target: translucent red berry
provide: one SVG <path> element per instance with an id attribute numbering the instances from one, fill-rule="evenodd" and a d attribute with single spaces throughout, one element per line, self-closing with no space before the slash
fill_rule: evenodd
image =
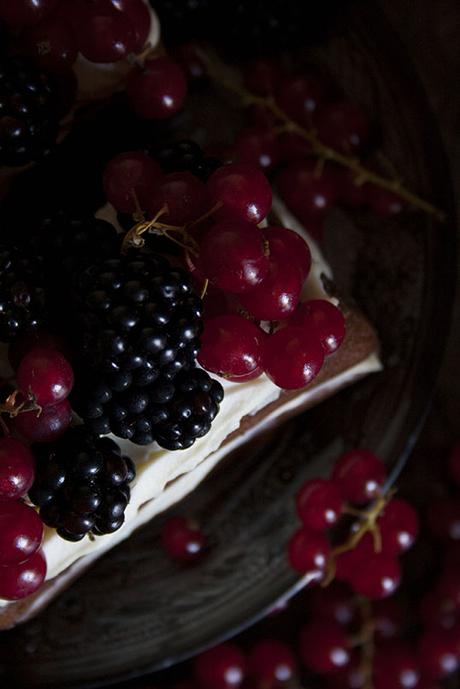
<path id="1" fill-rule="evenodd" d="M 381 217 L 390 217 L 398 214 L 404 209 L 404 203 L 399 195 L 381 187 L 369 184 L 365 186 L 364 192 L 367 202 L 374 213 Z"/>
<path id="2" fill-rule="evenodd" d="M 237 689 L 241 686 L 246 675 L 246 661 L 243 654 L 235 644 L 229 643 L 224 643 L 201 654 L 194 659 L 194 675 L 199 684 L 202 689 Z"/>
<path id="3" fill-rule="evenodd" d="M 455 635 L 447 631 L 439 630 L 424 632 L 417 642 L 418 660 L 423 672 L 430 678 L 437 679 L 441 679 L 450 675 L 458 669 L 460 661 L 458 643 L 457 645 Z"/>
<path id="4" fill-rule="evenodd" d="M 207 183 L 212 204 L 221 204 L 215 215 L 219 218 L 232 218 L 258 224 L 265 218 L 271 208 L 272 198 L 272 193 L 270 185 L 264 174 L 256 167 L 242 163 L 232 163 L 219 168 L 212 174 Z"/>
<path id="5" fill-rule="evenodd" d="M 183 225 L 199 218 L 207 209 L 207 192 L 205 184 L 189 172 L 176 172 L 167 175 L 158 183 L 155 190 L 146 200 L 146 208 L 150 217 L 154 217 L 164 206 L 167 211 L 161 216 L 160 221 L 172 225 Z"/>
<path id="6" fill-rule="evenodd" d="M 176 560 L 184 562 L 191 562 L 197 560 L 202 556 L 205 543 L 203 533 L 197 524 L 183 517 L 178 516 L 169 518 L 163 526 L 161 533 L 161 539 L 162 547 L 169 556 Z"/>
<path id="7" fill-rule="evenodd" d="M 68 396 L 72 388 L 74 379 L 72 367 L 61 353 L 54 349 L 36 347 L 28 352 L 20 363 L 17 374 L 17 381 L 19 389 L 25 394 L 33 394 L 37 404 L 44 407 L 58 403 Z"/>
<path id="8" fill-rule="evenodd" d="M 168 57 L 156 57 L 146 61 L 143 68 L 135 67 L 128 78 L 127 91 L 129 102 L 132 108 L 139 116 L 150 119 L 162 119 L 169 118 L 181 109 L 184 102 L 187 90 L 187 84 L 183 69 Z"/>
<path id="9" fill-rule="evenodd" d="M 0 502 L 0 566 L 13 565 L 24 561 L 32 556 L 40 546 L 43 535 L 43 524 L 37 512 L 31 507 L 19 501 L 7 500 Z"/>
<path id="10" fill-rule="evenodd" d="M 415 689 L 418 685 L 420 677 L 420 668 L 415 651 L 409 644 L 400 640 L 393 640 L 391 641 L 381 642 L 376 645 L 376 649 L 373 668 L 374 668 L 373 676 L 375 689 Z"/>
<path id="11" fill-rule="evenodd" d="M 244 221 L 238 220 L 221 222 L 211 227 L 203 236 L 200 243 L 200 258 L 203 271 L 213 284 L 225 291 L 237 293 L 242 293 L 255 288 L 267 275 L 269 268 L 269 261 L 265 251 L 264 238 L 261 230 L 254 225 Z"/>
<path id="12" fill-rule="evenodd" d="M 252 166 L 268 170 L 275 166 L 278 161 L 279 156 L 277 139 L 271 130 L 253 127 L 240 130 L 234 144 L 234 159 L 239 162 L 248 164 Z"/>
<path id="13" fill-rule="evenodd" d="M 369 123 L 367 118 L 359 106 L 349 101 L 343 100 L 324 106 L 318 113 L 315 121 L 319 137 L 323 143 L 340 152 L 349 154 L 357 151 L 363 148 L 369 137 Z"/>
<path id="14" fill-rule="evenodd" d="M 297 666 L 295 656 L 289 645 L 281 641 L 273 639 L 260 639 L 252 648 L 248 656 L 248 675 L 254 679 L 258 686 L 262 686 L 265 689 L 273 689 L 283 683 L 291 681 L 295 677 Z"/>
<path id="15" fill-rule="evenodd" d="M 331 478 L 339 484 L 344 498 L 355 504 L 365 504 L 380 494 L 386 477 L 386 472 L 384 464 L 375 454 L 368 450 L 361 448 L 356 448 L 345 453 L 338 459 L 334 467 Z"/>
<path id="16" fill-rule="evenodd" d="M 373 557 L 375 553 L 375 546 L 373 538 L 370 533 L 366 533 L 353 548 L 340 554 L 336 558 L 336 570 L 335 575 L 337 580 L 351 584 L 355 573 L 360 569 L 362 565 Z"/>
<path id="17" fill-rule="evenodd" d="M 325 479 L 313 479 L 304 483 L 297 495 L 296 500 L 297 512 L 305 527 L 316 531 L 320 531 L 333 526 L 340 518 L 343 508 L 343 502 L 341 493 L 339 488 L 333 481 Z"/>
<path id="18" fill-rule="evenodd" d="M 133 27 L 126 14 L 118 11 L 108 2 L 104 7 L 97 6 L 94 8 L 88 5 L 81 14 L 81 22 L 78 27 L 77 38 L 79 50 L 86 59 L 95 63 L 113 63 L 124 59 L 134 50 L 135 42 Z"/>
<path id="19" fill-rule="evenodd" d="M 321 369 L 324 359 L 324 351 L 318 339 L 301 328 L 287 326 L 268 336 L 265 341 L 263 359 L 264 369 L 269 378 L 278 386 L 285 389 L 296 389 L 304 387 L 312 382 Z"/>
<path id="20" fill-rule="evenodd" d="M 119 211 L 126 213 L 134 213 L 137 209 L 136 199 L 141 209 L 146 211 L 146 204 L 155 190 L 162 176 L 162 171 L 158 164 L 141 151 L 129 151 L 118 155 L 111 159 L 104 170 L 103 177 L 104 192 L 108 201 Z"/>
<path id="21" fill-rule="evenodd" d="M 405 623 L 405 615 L 400 603 L 393 598 L 378 600 L 373 602 L 372 611 L 375 634 L 377 639 L 390 639 L 400 635 Z"/>
<path id="22" fill-rule="evenodd" d="M 281 109 L 293 119 L 301 124 L 310 125 L 312 116 L 324 102 L 326 97 L 326 86 L 324 80 L 316 74 L 286 77 L 282 82 L 276 97 L 278 103 Z"/>
<path id="23" fill-rule="evenodd" d="M 330 552 L 330 546 L 327 537 L 322 533 L 305 529 L 299 529 L 291 538 L 288 545 L 288 557 L 290 565 L 297 571 L 303 574 L 311 574 L 314 579 L 321 579 L 326 569 Z"/>
<path id="24" fill-rule="evenodd" d="M 320 299 L 315 299 L 302 303 L 294 313 L 290 321 L 291 324 L 315 332 L 321 343 L 324 349 L 325 353 L 329 355 L 338 349 L 342 343 L 345 336 L 345 320 L 341 310 L 329 301 Z"/>
<path id="25" fill-rule="evenodd" d="M 281 197 L 296 216 L 305 224 L 311 219 L 321 219 L 335 202 L 337 197 L 334 177 L 327 167 L 322 170 L 314 160 L 293 162 L 277 176 L 277 187 Z"/>
<path id="26" fill-rule="evenodd" d="M 190 83 L 198 83 L 206 79 L 206 67 L 200 56 L 196 45 L 192 42 L 187 42 L 177 47 L 174 51 L 174 58 L 183 69 Z"/>
<path id="27" fill-rule="evenodd" d="M 132 50 L 139 53 L 143 48 L 150 32 L 151 24 L 151 18 L 150 13 L 146 4 L 143 0 L 108 0 L 115 9 L 124 14 L 130 23 L 133 34 L 133 39 Z"/>
<path id="28" fill-rule="evenodd" d="M 312 588 L 308 593 L 307 604 L 308 612 L 311 617 L 317 618 L 330 619 L 338 623 L 342 626 L 347 626 L 355 622 L 357 618 L 357 607 L 355 595 L 348 586 L 341 582 L 335 580 L 325 588 L 317 587 Z"/>
<path id="29" fill-rule="evenodd" d="M 4 437 L 0 439 L 0 500 L 8 499 L 13 500 L 24 497 L 32 485 L 35 473 L 35 461 L 32 452 L 20 441 L 10 437 Z"/>
<path id="30" fill-rule="evenodd" d="M 263 231 L 271 249 L 278 255 L 284 255 L 286 261 L 290 261 L 291 265 L 296 265 L 299 269 L 302 281 L 306 279 L 310 271 L 311 265 L 311 253 L 307 242 L 298 234 L 292 230 L 279 226 L 267 226 Z"/>
<path id="31" fill-rule="evenodd" d="M 12 29 L 18 29 L 36 24 L 46 17 L 56 6 L 60 0 L 0 0 L 0 19 L 6 22 Z"/>
<path id="32" fill-rule="evenodd" d="M 402 499 L 394 498 L 385 506 L 384 510 L 378 520 L 378 525 L 382 538 L 384 552 L 396 555 L 402 553 L 411 548 L 417 537 L 419 529 L 419 522 L 417 514 L 413 507 L 406 501 Z"/>
<path id="33" fill-rule="evenodd" d="M 34 410 L 18 414 L 10 423 L 16 432 L 30 442 L 52 442 L 62 435 L 69 426 L 72 420 L 72 409 L 69 401 L 66 399 L 54 405 L 43 408 L 40 413 Z"/>
<path id="34" fill-rule="evenodd" d="M 236 381 L 249 380 L 261 374 L 262 344 L 266 334 L 256 325 L 247 319 L 237 314 L 220 315 L 205 322 L 204 331 L 201 337 L 201 348 L 198 357 L 198 361 L 205 369 L 217 373 L 229 380 Z"/>
<path id="35" fill-rule="evenodd" d="M 382 599 L 393 594 L 398 588 L 401 578 L 401 572 L 399 564 L 396 558 L 390 555 L 383 553 L 374 553 L 369 559 L 362 563 L 360 567 L 351 574 L 350 579 L 350 584 L 355 591 L 359 594 L 374 600 Z"/>
<path id="36" fill-rule="evenodd" d="M 342 626 L 335 622 L 315 619 L 301 630 L 299 641 L 299 650 L 302 661 L 308 669 L 321 674 L 333 673 L 348 665 L 350 658 L 349 642 L 346 634 Z"/>
<path id="37" fill-rule="evenodd" d="M 46 561 L 43 553 L 39 550 L 33 554 L 30 558 L 19 564 L 8 566 L 0 566 L 0 598 L 8 600 L 18 600 L 26 597 L 36 592 L 45 580 L 46 572 Z"/>

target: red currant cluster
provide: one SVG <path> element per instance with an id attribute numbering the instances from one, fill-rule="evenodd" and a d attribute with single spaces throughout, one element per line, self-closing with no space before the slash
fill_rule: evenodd
<path id="1" fill-rule="evenodd" d="M 371 452 L 363 449 L 356 449 L 343 454 L 336 463 L 330 479 L 316 479 L 307 481 L 300 490 L 296 499 L 297 511 L 303 525 L 293 536 L 288 545 L 289 561 L 293 568 L 324 584 L 334 577 L 349 584 L 354 591 L 371 599 L 380 599 L 392 595 L 400 583 L 401 573 L 397 558 L 412 546 L 418 534 L 418 518 L 414 509 L 405 500 L 392 498 L 390 493 L 382 491 L 386 475 L 384 464 Z M 345 539 L 340 533 L 337 543 L 332 546 L 326 530 L 337 525 L 344 515 L 349 515 L 353 520 Z"/>
<path id="2" fill-rule="evenodd" d="M 176 516 L 168 519 L 164 524 L 161 531 L 161 544 L 163 549 L 173 560 L 183 563 L 189 563 L 194 562 L 202 557 L 206 543 L 203 532 L 195 520 L 186 518 L 181 516 Z"/>

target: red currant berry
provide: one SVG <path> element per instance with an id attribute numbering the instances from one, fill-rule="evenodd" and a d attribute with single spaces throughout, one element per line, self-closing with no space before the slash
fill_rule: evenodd
<path id="1" fill-rule="evenodd" d="M 361 184 L 357 184 L 356 178 L 356 174 L 348 168 L 338 166 L 333 168 L 333 174 L 335 179 L 338 201 L 349 207 L 356 208 L 365 205 L 366 200 L 365 185 Z"/>
<path id="2" fill-rule="evenodd" d="M 369 137 L 369 123 L 367 117 L 358 106 L 353 103 L 344 100 L 327 105 L 317 113 L 316 124 L 320 140 L 325 144 L 338 151 L 347 154 L 353 153 L 363 148 Z"/>
<path id="3" fill-rule="evenodd" d="M 222 205 L 215 213 L 217 218 L 241 220 L 256 224 L 260 223 L 264 219 L 271 208 L 272 198 L 272 193 L 270 185 L 264 174 L 256 167 L 242 163 L 231 163 L 216 170 L 208 180 L 207 185 L 212 203 Z"/>
<path id="4" fill-rule="evenodd" d="M 19 498 L 24 497 L 32 485 L 35 473 L 35 461 L 33 456 L 29 449 L 22 443 L 18 440 L 8 437 L 0 438 L 0 500 L 7 499 L 15 500 Z"/>
<path id="5" fill-rule="evenodd" d="M 227 221 L 218 223 L 210 228 L 203 236 L 200 243 L 200 258 L 203 271 L 212 283 L 225 291 L 236 293 L 242 293 L 255 288 L 267 275 L 269 268 L 269 260 L 265 253 L 264 238 L 260 229 L 250 223 L 242 221 Z"/>
<path id="6" fill-rule="evenodd" d="M 72 420 L 72 409 L 69 401 L 66 399 L 54 405 L 43 408 L 39 414 L 35 410 L 18 414 L 12 421 L 12 427 L 16 432 L 30 442 L 52 442 L 62 435 L 69 426 Z"/>
<path id="7" fill-rule="evenodd" d="M 283 683 L 291 681 L 294 677 L 297 669 L 295 656 L 289 645 L 283 642 L 273 639 L 261 639 L 254 645 L 249 654 L 248 659 L 248 674 L 258 683 L 256 684 L 266 689 L 273 689 Z"/>
<path id="8" fill-rule="evenodd" d="M 392 499 L 386 506 L 378 520 L 378 525 L 382 536 L 384 552 L 391 554 L 397 555 L 404 552 L 412 547 L 417 537 L 419 529 L 419 520 L 416 512 L 407 501 L 400 499 Z"/>
<path id="9" fill-rule="evenodd" d="M 364 192 L 368 203 L 373 212 L 380 217 L 390 217 L 398 214 L 404 209 L 404 204 L 400 196 L 395 193 L 372 184 L 369 184 L 365 186 Z"/>
<path id="10" fill-rule="evenodd" d="M 67 398 L 72 388 L 74 380 L 72 367 L 61 353 L 51 348 L 37 347 L 28 352 L 20 363 L 17 374 L 17 381 L 19 389 L 25 394 L 32 393 L 38 405 L 45 407 L 59 402 Z"/>
<path id="11" fill-rule="evenodd" d="M 425 593 L 421 600 L 419 608 L 419 616 L 426 630 L 431 631 L 438 629 L 448 630 L 454 628 L 458 621 L 459 607 L 457 597 L 458 591 L 452 590 L 452 597 L 447 593 L 442 593 L 437 589 Z M 455 587 L 458 587 L 455 574 Z"/>
<path id="12" fill-rule="evenodd" d="M 199 685 L 204 689 L 238 689 L 242 684 L 246 674 L 246 661 L 241 651 L 235 644 L 229 643 L 224 643 L 201 654 L 194 659 L 194 674 Z"/>
<path id="13" fill-rule="evenodd" d="M 417 647 L 419 664 L 423 672 L 430 678 L 437 679 L 441 679 L 451 674 L 457 670 L 459 666 L 459 651 L 457 641 L 454 634 L 447 631 L 439 630 L 426 632 L 419 638 Z"/>
<path id="14" fill-rule="evenodd" d="M 244 80 L 247 87 L 252 93 L 266 97 L 274 94 L 282 77 L 281 69 L 279 63 L 273 60 L 265 59 L 256 59 L 249 63 L 244 70 Z"/>
<path id="15" fill-rule="evenodd" d="M 44 20 L 37 25 L 25 31 L 21 37 L 21 41 L 24 47 L 24 51 L 33 58 L 42 69 L 53 72 L 61 73 L 71 69 L 77 57 L 77 45 L 72 31 L 69 25 L 58 17 L 53 16 Z"/>
<path id="16" fill-rule="evenodd" d="M 321 531 L 330 527 L 337 523 L 342 513 L 343 506 L 343 502 L 339 487 L 333 481 L 325 479 L 313 479 L 304 483 L 296 497 L 296 503 L 298 515 L 306 528 L 317 531 Z"/>
<path id="17" fill-rule="evenodd" d="M 457 442 L 453 447 L 449 455 L 448 460 L 448 468 L 450 476 L 457 485 L 460 485 L 460 442 Z"/>
<path id="18" fill-rule="evenodd" d="M 415 651 L 412 649 L 410 645 L 400 640 L 392 640 L 394 641 L 380 642 L 376 647 L 376 651 L 374 659 L 374 671 L 373 676 L 375 689 L 415 689 L 418 685 L 420 674 L 419 666 Z"/>
<path id="19" fill-rule="evenodd" d="M 301 270 L 294 270 L 288 253 L 283 246 L 276 242 L 272 243 L 268 239 L 269 253 L 269 270 L 267 275 L 260 285 L 241 297 L 241 304 L 258 320 L 266 320 L 273 321 L 282 320 L 290 316 L 296 308 L 300 298 L 303 282 Z"/>
<path id="20" fill-rule="evenodd" d="M 137 210 L 136 197 L 141 208 L 145 209 L 147 200 L 154 191 L 162 176 L 162 172 L 158 164 L 141 151 L 130 151 L 118 155 L 109 161 L 103 173 L 103 182 L 104 190 L 107 200 L 119 211 L 126 213 L 132 213 Z"/>
<path id="21" fill-rule="evenodd" d="M 310 271 L 311 265 L 311 254 L 307 243 L 301 236 L 292 230 L 278 226 L 269 226 L 263 229 L 265 236 L 268 240 L 271 249 L 275 251 L 277 255 L 284 255 L 285 260 L 290 261 L 292 265 L 297 265 L 299 269 L 302 281 L 306 279 Z"/>
<path id="22" fill-rule="evenodd" d="M 303 76 L 294 76 L 283 79 L 281 86 L 277 94 L 277 101 L 281 109 L 293 119 L 302 124 L 310 125 L 312 116 L 324 102 L 326 97 L 326 89 L 324 81 L 317 75 L 312 74 Z"/>
<path id="23" fill-rule="evenodd" d="M 460 579 L 457 571 L 451 571 L 447 570 L 442 575 L 437 584 L 436 593 L 441 599 L 443 608 L 445 610 L 455 611 L 458 615 L 460 612 Z"/>
<path id="24" fill-rule="evenodd" d="M 261 374 L 262 345 L 265 334 L 259 327 L 242 316 L 233 314 L 219 316 L 205 322 L 204 330 L 201 340 L 201 348 L 198 358 L 199 363 L 206 369 L 233 381 L 249 380 Z"/>
<path id="25" fill-rule="evenodd" d="M 336 194 L 335 181 L 327 166 L 321 173 L 316 161 L 306 160 L 308 161 L 293 163 L 279 174 L 277 180 L 277 186 L 281 197 L 301 222 L 306 223 L 311 219 L 318 219 L 323 218 L 325 214 L 336 201 Z"/>
<path id="26" fill-rule="evenodd" d="M 310 142 L 296 134 L 292 132 L 288 132 L 280 135 L 278 141 L 278 148 L 280 160 L 287 163 L 304 161 L 311 157 L 313 150 Z"/>
<path id="27" fill-rule="evenodd" d="M 156 189 L 146 201 L 146 207 L 150 217 L 154 217 L 162 207 L 166 207 L 167 211 L 159 220 L 172 225 L 183 225 L 199 218 L 206 211 L 207 197 L 206 185 L 189 172 L 175 172 L 165 176 Z"/>
<path id="28" fill-rule="evenodd" d="M 374 628 L 376 639 L 381 640 L 387 640 L 400 635 L 405 623 L 405 618 L 404 613 L 399 603 L 394 600 L 394 598 L 390 598 L 377 601 L 374 601 L 372 608 L 373 612 Z"/>
<path id="29" fill-rule="evenodd" d="M 202 556 L 205 544 L 203 533 L 199 527 L 192 522 L 183 517 L 178 516 L 169 518 L 164 524 L 161 533 L 161 539 L 162 547 L 169 556 L 174 559 L 183 562 L 190 562 L 195 561 Z"/>
<path id="30" fill-rule="evenodd" d="M 7 566 L 22 562 L 34 554 L 40 546 L 43 535 L 43 524 L 37 512 L 32 508 L 19 501 L 6 500 L 8 501 L 0 501 L 0 566 Z"/>
<path id="31" fill-rule="evenodd" d="M 341 311 L 329 301 L 320 299 L 310 300 L 301 304 L 291 318 L 290 324 L 313 331 L 320 341 L 326 355 L 331 354 L 339 348 L 345 336 L 345 320 Z"/>
<path id="32" fill-rule="evenodd" d="M 187 90 L 187 84 L 184 72 L 181 67 L 167 57 L 156 57 L 146 61 L 142 69 L 138 67 L 134 68 L 128 79 L 127 86 L 127 91 L 129 102 L 135 113 L 142 117 L 150 119 L 165 119 L 170 117 L 180 110 L 184 102 Z"/>
<path id="33" fill-rule="evenodd" d="M 151 24 L 151 18 L 150 13 L 146 4 L 143 0 L 107 0 L 110 4 L 114 8 L 125 15 L 126 19 L 129 20 L 133 34 L 133 39 L 132 50 L 137 53 L 141 51 L 145 44 L 150 32 Z"/>
<path id="34" fill-rule="evenodd" d="M 30 558 L 21 563 L 9 566 L 0 566 L 0 598 L 8 600 L 18 600 L 26 597 L 36 592 L 45 580 L 46 572 L 46 561 L 43 553 L 39 550 L 33 554 Z"/>
<path id="35" fill-rule="evenodd" d="M 203 310 L 205 325 L 207 321 L 209 321 L 217 316 L 221 316 L 225 314 L 229 314 L 232 310 L 229 301 L 228 295 L 213 285 L 209 283 L 205 294 L 203 298 Z"/>
<path id="36" fill-rule="evenodd" d="M 266 170 L 272 169 L 278 160 L 278 145 L 276 137 L 270 130 L 253 128 L 244 128 L 238 135 L 235 141 L 234 148 L 234 157 L 238 162 L 243 163 Z"/>
<path id="37" fill-rule="evenodd" d="M 357 650 L 353 650 L 350 655 L 350 661 L 346 666 L 331 674 L 324 677 L 326 689 L 365 689 L 367 680 L 366 673 L 362 660 L 361 655 Z"/>
<path id="38" fill-rule="evenodd" d="M 368 450 L 361 448 L 356 448 L 345 453 L 337 460 L 332 473 L 332 479 L 336 481 L 340 486 L 344 498 L 357 505 L 365 504 L 380 495 L 386 476 L 385 466 L 375 454 Z"/>
<path id="39" fill-rule="evenodd" d="M 60 0 L 0 0 L 0 19 L 14 29 L 18 29 L 36 24 L 52 11 Z"/>
<path id="40" fill-rule="evenodd" d="M 353 593 L 347 585 L 335 580 L 327 588 L 315 587 L 309 592 L 307 602 L 310 617 L 328 619 L 332 620 L 342 626 L 348 626 L 354 623 L 357 617 L 356 599 Z"/>
<path id="41" fill-rule="evenodd" d="M 79 50 L 86 59 L 95 63 L 113 63 L 124 59 L 134 50 L 135 40 L 132 24 L 124 13 L 116 11 L 110 2 L 105 6 L 86 6 L 79 16 L 80 20 L 76 34 Z"/>
<path id="42" fill-rule="evenodd" d="M 300 631 L 299 648 L 301 658 L 306 668 L 320 674 L 334 673 L 348 665 L 350 658 L 349 643 L 343 628 L 337 623 L 319 618 L 312 621 Z"/>
<path id="43" fill-rule="evenodd" d="M 434 500 L 428 507 L 427 514 L 427 519 L 430 530 L 434 536 L 444 541 L 456 541 L 460 540 L 460 503 L 455 499 L 444 499 Z"/>
<path id="44" fill-rule="evenodd" d="M 21 338 L 8 348 L 8 359 L 10 364 L 14 371 L 17 371 L 19 365 L 26 354 L 32 349 L 36 347 L 42 347 L 54 349 L 63 352 L 63 343 L 60 338 L 45 331 L 35 331 L 28 334 Z"/>
<path id="45" fill-rule="evenodd" d="M 303 574 L 310 574 L 316 579 L 320 579 L 324 574 L 330 553 L 330 547 L 328 539 L 324 534 L 300 528 L 291 538 L 288 545 L 288 557 L 291 567 Z"/>
<path id="46" fill-rule="evenodd" d="M 192 41 L 181 45 L 175 49 L 174 54 L 175 59 L 184 71 L 189 81 L 197 83 L 204 81 L 207 75 L 205 65 L 198 54 L 197 47 Z"/>
<path id="47" fill-rule="evenodd" d="M 378 600 L 392 595 L 398 587 L 401 579 L 401 572 L 399 564 L 395 558 L 384 553 L 375 553 L 372 557 L 366 561 L 356 570 L 352 574 L 350 578 L 350 584 L 357 593 L 373 600 Z"/>
<path id="48" fill-rule="evenodd" d="M 318 339 L 300 328 L 288 326 L 265 338 L 263 358 L 264 369 L 269 378 L 278 386 L 285 389 L 296 389 L 304 387 L 313 381 L 323 365 L 324 357 L 324 352 Z"/>

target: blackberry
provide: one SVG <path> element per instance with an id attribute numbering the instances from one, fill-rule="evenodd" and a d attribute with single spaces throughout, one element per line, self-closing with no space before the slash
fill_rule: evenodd
<path id="1" fill-rule="evenodd" d="M 210 175 L 223 164 L 219 159 L 212 157 L 206 157 L 198 144 L 191 140 L 181 140 L 153 151 L 152 154 L 158 161 L 164 172 L 168 173 L 182 171 L 189 171 L 201 180 L 206 182 Z"/>
<path id="2" fill-rule="evenodd" d="M 21 250 L 14 247 L 0 246 L 0 342 L 10 342 L 19 336 L 37 330 L 43 325 L 46 315 L 45 281 L 44 260 L 40 255 L 30 255 Z"/>
<path id="3" fill-rule="evenodd" d="M 57 138 L 59 123 L 59 100 L 58 87 L 51 77 L 40 71 L 30 62 L 21 58 L 10 59 L 3 56 L 0 60 L 0 165 L 19 166 L 41 158 L 49 153 Z"/>
<path id="4" fill-rule="evenodd" d="M 38 445 L 33 449 L 37 464 L 34 483 L 29 493 L 29 499 L 39 507 L 40 516 L 46 525 L 57 529 L 57 533 L 63 538 L 70 541 L 79 541 L 89 532 L 96 535 L 111 533 L 119 529 L 124 521 L 124 512 L 130 498 L 130 484 L 135 477 L 135 466 L 130 458 L 122 455 L 118 444 L 107 438 L 97 438 L 82 426 L 68 430 L 57 442 Z"/>

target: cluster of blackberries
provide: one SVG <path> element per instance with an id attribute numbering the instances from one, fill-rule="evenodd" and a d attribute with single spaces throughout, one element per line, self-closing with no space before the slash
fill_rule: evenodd
<path id="1" fill-rule="evenodd" d="M 40 508 L 40 515 L 44 523 L 51 527 L 56 528 L 59 535 L 66 540 L 79 541 L 89 532 L 95 535 L 101 535 L 113 532 L 120 528 L 124 521 L 124 512 L 130 498 L 130 484 L 135 477 L 135 468 L 131 458 L 122 455 L 119 446 L 108 438 L 98 438 L 82 426 L 68 430 L 58 441 L 48 444 L 40 444 L 33 448 L 37 463 L 35 481 L 29 493 L 30 500 Z"/>

